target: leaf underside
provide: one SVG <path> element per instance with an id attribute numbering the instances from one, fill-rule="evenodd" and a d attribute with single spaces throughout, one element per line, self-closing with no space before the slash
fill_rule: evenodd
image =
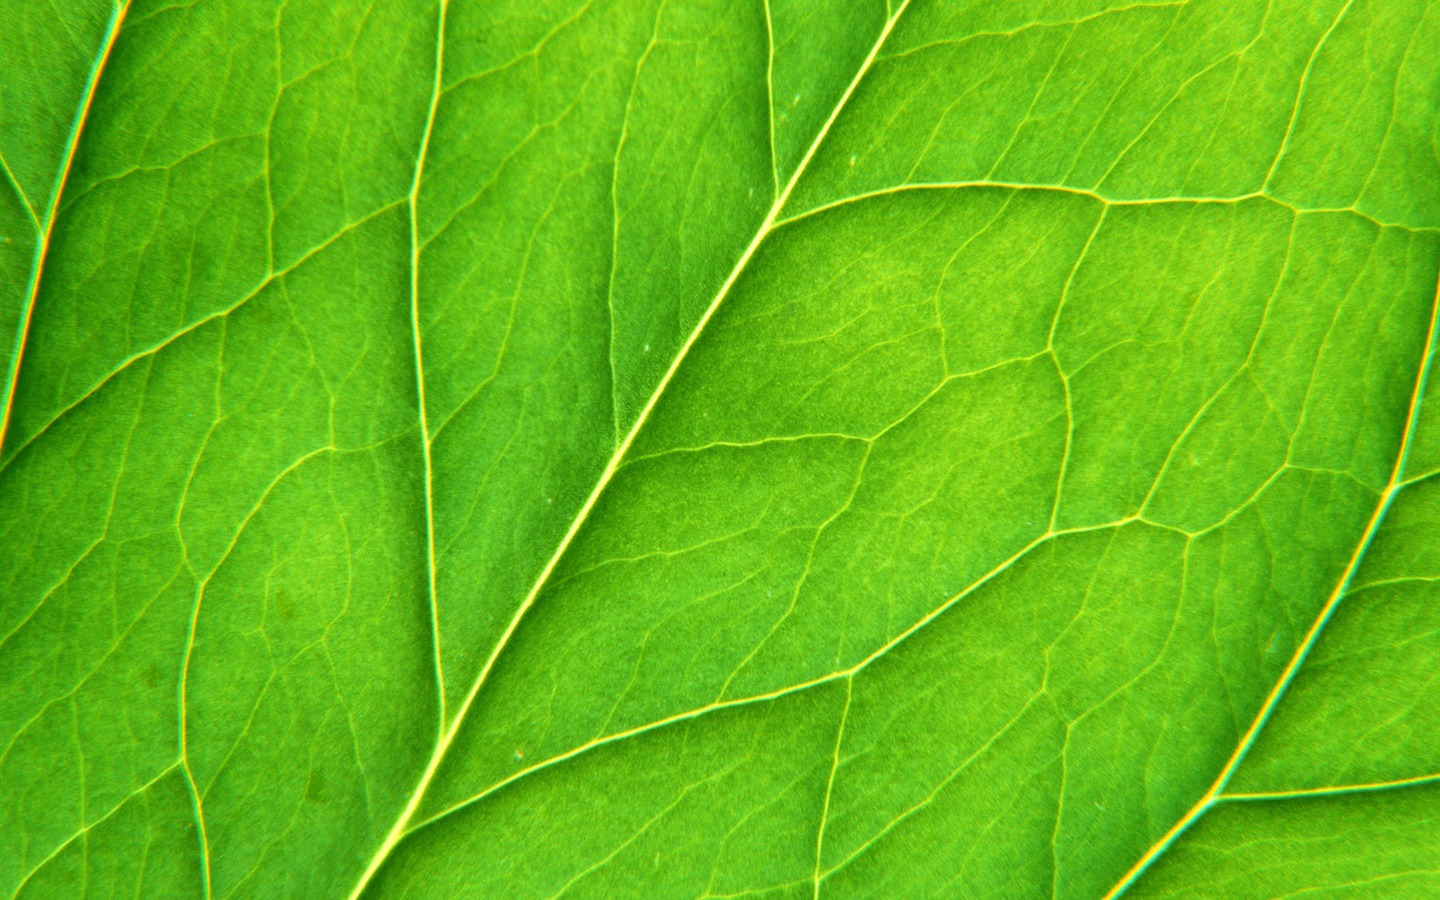
<path id="1" fill-rule="evenodd" d="M 1440 4 L 1427 0 L 1025 0 L 195 0 L 0 1 L 0 875 L 0 890 L 17 896 L 314 897 L 1429 897 L 1440 891 L 1440 382 L 1432 378 L 1440 218 Z"/>

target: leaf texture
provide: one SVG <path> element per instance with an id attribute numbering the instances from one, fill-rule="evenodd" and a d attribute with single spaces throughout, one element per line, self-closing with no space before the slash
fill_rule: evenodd
<path id="1" fill-rule="evenodd" d="M 1426 897 L 1440 891 L 1440 380 L 1434 379 L 1440 214 L 1440 6 L 1428 0 L 1025 0 L 361 0 L 0 1 L 0 370 L 0 890 L 19 897 Z"/>

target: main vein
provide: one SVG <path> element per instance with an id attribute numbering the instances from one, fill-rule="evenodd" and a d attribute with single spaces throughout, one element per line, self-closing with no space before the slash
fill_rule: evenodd
<path id="1" fill-rule="evenodd" d="M 792 192 L 866 73 L 868 72 L 910 0 L 904 0 L 882 28 L 878 38 L 782 190 L 778 194 L 760 226 L 670 364 L 635 421 L 606 464 L 598 480 L 553 553 L 498 640 L 455 715 L 442 734 L 408 802 L 373 857 L 350 895 L 353 900 L 359 897 L 405 834 L 440 766 L 463 725 L 476 698 L 504 650 L 614 476 L 680 366 L 776 223 Z"/>
<path id="2" fill-rule="evenodd" d="M 1368 522 L 1336 584 L 1313 623 L 1210 788 L 1199 799 L 1121 878 L 1105 896 L 1104 900 L 1112 900 L 1125 892 L 1174 841 L 1221 799 L 1224 789 L 1252 747 L 1346 593 L 1394 498 L 1407 484 L 1403 477 L 1408 453 L 1417 425 L 1426 382 L 1435 351 L 1437 319 L 1440 315 L 1440 284 L 1432 306 L 1426 342 L 1418 366 L 1402 434 L 1391 473 Z"/>
<path id="3" fill-rule="evenodd" d="M 68 137 L 65 158 L 56 178 L 44 219 L 39 224 L 38 241 L 16 335 L 9 371 L 0 390 L 4 393 L 0 408 L 0 452 L 3 452 L 5 438 L 19 376 L 28 333 L 61 200 L 102 73 L 110 57 L 130 4 L 128 0 L 115 7 L 103 38 L 101 48 L 92 67 Z"/>
<path id="4" fill-rule="evenodd" d="M 432 634 L 432 643 L 438 699 L 438 719 L 441 730 L 445 721 L 445 688 L 441 650 L 436 579 L 432 442 L 428 424 L 419 304 L 419 283 L 420 243 L 418 221 L 418 196 L 442 87 L 446 18 L 449 0 L 440 0 L 438 14 L 434 74 L 431 99 L 411 186 L 407 198 L 410 233 L 410 272 L 411 316 L 420 439 L 423 451 L 428 592 Z"/>

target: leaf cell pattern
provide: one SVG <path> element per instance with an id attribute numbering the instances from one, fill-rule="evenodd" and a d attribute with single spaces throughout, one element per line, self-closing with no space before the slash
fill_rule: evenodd
<path id="1" fill-rule="evenodd" d="M 1131 897 L 1428 896 L 1440 891 L 1440 424 L 1434 360 L 1440 240 L 1440 6 L 1427 0 L 1032 0 L 1018 4 L 930 0 L 224 0 L 0 1 L 0 410 L 0 889 L 14 896 Z"/>

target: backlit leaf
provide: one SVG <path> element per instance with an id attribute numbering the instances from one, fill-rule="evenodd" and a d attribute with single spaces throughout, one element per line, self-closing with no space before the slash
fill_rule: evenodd
<path id="1" fill-rule="evenodd" d="M 0 891 L 23 897 L 1369 897 L 1440 895 L 1440 380 L 1430 378 L 1440 257 L 1440 5 L 1428 0 L 275 0 L 0 0 L 0 770 Z"/>

